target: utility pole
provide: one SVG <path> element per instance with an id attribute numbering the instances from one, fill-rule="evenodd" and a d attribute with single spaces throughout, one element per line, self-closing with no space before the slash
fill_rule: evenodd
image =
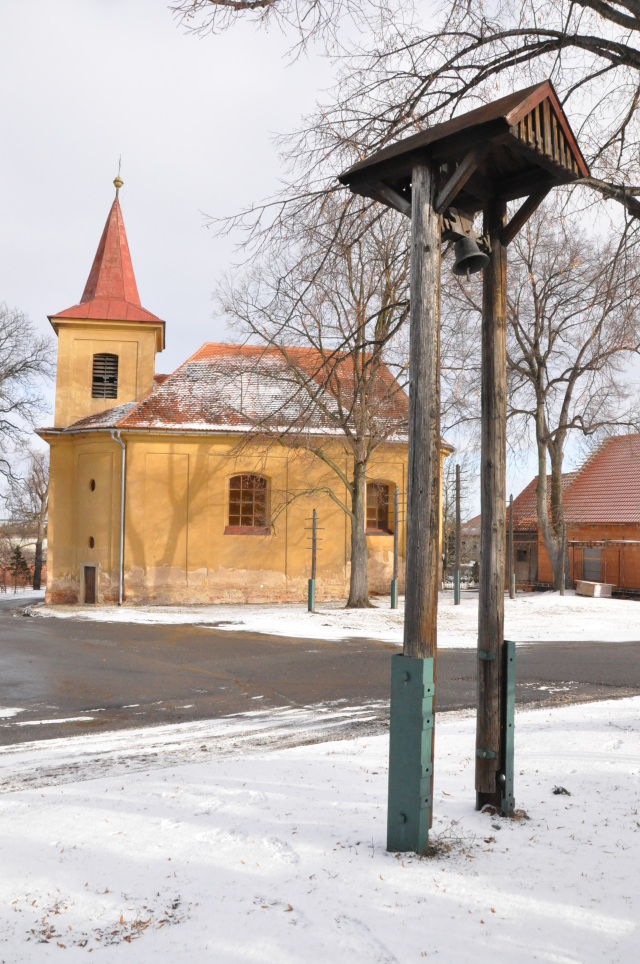
<path id="1" fill-rule="evenodd" d="M 398 486 L 394 487 L 394 520 L 393 543 L 393 576 L 391 586 L 391 609 L 398 609 L 398 549 L 399 527 L 399 493 Z"/>
<path id="2" fill-rule="evenodd" d="M 513 496 L 511 493 L 509 505 L 509 544 L 508 548 L 509 560 L 509 596 L 512 601 L 515 597 L 515 583 L 514 560 L 514 531 L 513 508 Z"/>
<path id="3" fill-rule="evenodd" d="M 456 496 L 456 511 L 455 534 L 455 558 L 454 581 L 454 605 L 460 605 L 460 580 L 461 558 L 461 493 L 460 470 L 460 465 L 456 463 L 456 486 L 455 490 Z"/>
<path id="4" fill-rule="evenodd" d="M 311 551 L 312 555 L 311 570 L 311 577 L 308 582 L 308 611 L 312 613 L 315 612 L 315 593 L 316 571 L 317 545 L 317 512 L 314 507 L 312 517 L 312 522 Z"/>

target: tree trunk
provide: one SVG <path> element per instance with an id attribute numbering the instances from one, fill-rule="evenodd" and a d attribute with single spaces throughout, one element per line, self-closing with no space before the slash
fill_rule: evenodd
<path id="1" fill-rule="evenodd" d="M 557 550 L 552 565 L 554 590 L 560 590 L 562 583 L 562 578 L 565 562 L 563 548 L 564 509 L 563 500 L 562 477 L 563 439 L 555 439 L 553 446 L 549 446 L 551 466 L 551 497 L 550 501 L 551 519 L 551 525 L 553 532 L 553 540 Z"/>
<path id="2" fill-rule="evenodd" d="M 545 547 L 552 568 L 554 589 L 560 589 L 560 581 L 555 578 L 559 571 L 561 575 L 560 561 L 561 549 L 549 519 L 548 504 L 547 469 L 547 446 L 539 440 L 537 444 L 538 452 L 537 513 L 540 530 L 542 534 Z"/>
<path id="3" fill-rule="evenodd" d="M 33 590 L 41 590 L 41 584 L 42 561 L 43 553 L 43 542 L 41 538 L 38 538 L 36 542 L 35 549 L 34 569 L 33 578 Z"/>
<path id="4" fill-rule="evenodd" d="M 365 530 L 366 498 L 366 465 L 361 461 L 355 461 L 354 468 L 352 496 L 351 541 L 351 565 L 349 597 L 347 603 L 347 608 L 365 608 L 369 606 L 367 578 L 367 548 Z"/>
<path id="5" fill-rule="evenodd" d="M 45 532 L 45 524 L 48 502 L 48 485 L 44 495 L 40 501 L 40 509 L 38 518 L 37 541 L 36 539 L 34 566 L 33 585 L 33 589 L 37 590 L 41 589 L 41 579 L 43 559 L 43 544 Z"/>

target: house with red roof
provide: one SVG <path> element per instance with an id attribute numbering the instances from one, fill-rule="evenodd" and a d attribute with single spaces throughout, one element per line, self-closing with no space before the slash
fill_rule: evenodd
<path id="1" fill-rule="evenodd" d="M 563 500 L 567 539 L 568 579 L 570 584 L 583 580 L 613 584 L 614 591 L 640 592 L 640 434 L 635 433 L 610 438 L 604 441 L 579 470 L 563 474 Z M 537 476 L 513 500 L 514 567 L 517 587 L 550 587 L 553 583 L 551 565 L 537 521 Z M 462 536 L 472 557 L 479 556 L 480 515 L 462 525 Z M 506 506 L 506 525 L 508 532 L 510 509 Z M 504 585 L 508 587 L 508 559 Z M 550 476 L 547 477 L 548 489 L 550 500 Z"/>
<path id="2" fill-rule="evenodd" d="M 569 575 L 572 583 L 581 580 L 609 583 L 618 591 L 640 592 L 640 433 L 612 437 L 604 441 L 579 470 L 573 473 L 563 497 L 567 538 Z M 551 566 L 540 533 L 538 539 L 538 583 L 552 584 Z"/>
<path id="3" fill-rule="evenodd" d="M 610 438 L 603 442 L 579 470 L 563 474 L 563 500 L 567 539 L 568 581 L 572 584 L 579 580 L 609 583 L 618 591 L 640 592 L 640 434 L 628 434 Z M 537 521 L 537 476 L 513 500 L 514 566 L 517 587 L 550 587 L 553 583 L 551 565 Z M 470 541 L 480 531 L 478 515 L 462 528 Z M 509 509 L 507 505 L 506 514 L 507 532 L 509 527 Z M 546 485 L 550 502 L 550 475 Z M 505 576 L 505 587 L 508 583 L 508 570 Z"/>
<path id="4" fill-rule="evenodd" d="M 321 537 L 317 568 L 318 596 L 344 598 L 349 584 L 350 556 L 349 502 L 344 481 L 317 456 L 320 449 L 348 476 L 350 452 L 330 416 L 334 406 L 354 406 L 356 375 L 354 357 L 334 352 L 330 360 L 312 349 L 295 346 L 285 349 L 206 343 L 170 375 L 158 375 L 154 361 L 165 345 L 165 322 L 140 304 L 119 198 L 120 179 L 80 302 L 49 317 L 59 340 L 54 425 L 38 431 L 51 447 L 47 591 L 48 603 L 140 602 L 169 603 L 303 599 L 311 571 L 310 518 L 317 509 Z M 397 526 L 402 574 L 405 532 L 400 518 L 394 518 L 393 493 L 397 485 L 402 506 L 406 489 L 408 396 L 384 366 L 375 382 L 376 412 L 368 431 L 380 437 L 367 474 L 366 530 L 370 591 L 389 591 L 392 570 L 394 530 Z M 443 443 L 442 457 L 452 450 Z"/>

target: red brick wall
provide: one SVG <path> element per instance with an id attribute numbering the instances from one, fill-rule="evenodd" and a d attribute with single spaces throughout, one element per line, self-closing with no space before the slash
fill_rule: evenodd
<path id="1" fill-rule="evenodd" d="M 623 547 L 611 546 L 601 549 L 601 577 L 603 582 L 611 583 L 618 588 L 625 588 L 640 590 L 640 545 Z M 609 525 L 589 525 L 585 526 L 567 528 L 567 540 L 587 541 L 592 540 L 640 540 L 640 525 L 617 526 Z M 544 583 L 552 583 L 551 566 L 540 531 L 538 537 L 538 581 Z M 582 578 L 582 550 L 578 547 L 574 548 L 569 545 L 569 558 L 571 578 L 572 582 Z"/>

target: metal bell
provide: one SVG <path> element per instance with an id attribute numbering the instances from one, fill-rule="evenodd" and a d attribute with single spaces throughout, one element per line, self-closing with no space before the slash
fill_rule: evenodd
<path id="1" fill-rule="evenodd" d="M 471 237 L 465 237 L 456 242 L 454 252 L 455 259 L 453 267 L 453 274 L 458 276 L 474 274 L 481 271 L 488 265 L 490 260 L 488 256 L 480 250 L 475 239 Z"/>

